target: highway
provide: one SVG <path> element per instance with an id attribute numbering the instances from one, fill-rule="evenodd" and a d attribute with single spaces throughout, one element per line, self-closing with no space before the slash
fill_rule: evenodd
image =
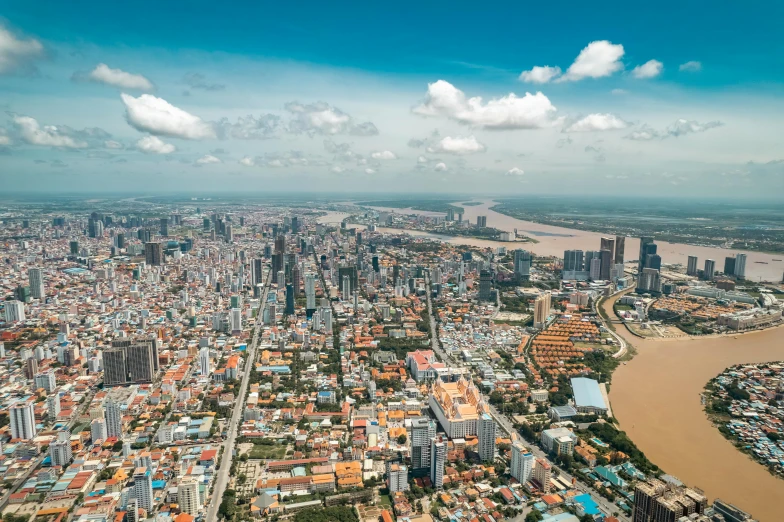
<path id="1" fill-rule="evenodd" d="M 217 472 L 212 493 L 205 520 L 212 522 L 218 519 L 218 510 L 228 483 L 234 448 L 240 418 L 244 409 L 250 373 L 256 358 L 256 351 L 259 339 L 259 335 L 263 322 L 263 314 L 267 304 L 267 295 L 271 278 L 268 270 L 261 295 L 261 301 L 257 315 L 252 341 L 248 347 L 243 376 L 237 401 L 227 428 L 227 435 L 224 445 L 224 449 L 220 467 Z"/>
<path id="2" fill-rule="evenodd" d="M 425 276 L 428 314 L 430 318 L 431 336 L 431 345 L 433 350 L 443 361 L 451 366 L 461 366 L 458 362 L 454 360 L 452 356 L 442 349 L 432 306 L 431 287 L 428 273 L 426 271 Z M 482 393 L 483 398 L 488 406 L 491 414 L 501 428 L 510 435 L 517 433 L 508 417 L 497 410 L 494 406 L 489 403 L 489 398 Z M 592 497 L 603 511 L 608 515 L 619 512 L 618 519 L 624 522 L 628 522 L 631 520 L 621 512 L 620 508 L 598 494 L 593 494 Z M 592 488 L 578 480 L 551 463 L 553 467 L 565 481 L 570 483 L 574 480 L 574 487 L 584 493 L 592 493 Z M 538 447 L 530 444 L 525 444 L 535 457 L 544 459 L 549 461 L 547 454 Z"/>

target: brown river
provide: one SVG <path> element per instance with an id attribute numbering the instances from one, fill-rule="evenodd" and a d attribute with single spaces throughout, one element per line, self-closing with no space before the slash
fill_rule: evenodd
<path id="1" fill-rule="evenodd" d="M 700 339 L 644 340 L 633 336 L 621 326 L 617 330 L 639 353 L 614 373 L 610 396 L 613 410 L 623 429 L 653 463 L 690 486 L 701 488 L 712 499 L 718 498 L 737 505 L 762 522 L 779 522 L 784 520 L 784 480 L 774 477 L 761 465 L 735 449 L 708 420 L 701 406 L 700 395 L 706 382 L 734 364 L 784 360 L 784 327 L 740 335 Z M 488 226 L 510 231 L 515 230 L 540 242 L 523 247 L 541 255 L 562 256 L 565 249 L 598 250 L 601 234 L 526 222 L 491 211 L 492 202 L 486 201 L 480 206 L 465 206 L 464 218 L 475 222 L 478 215 L 487 215 Z M 700 267 L 706 258 L 716 259 L 718 267 L 723 266 L 723 258 L 734 252 L 718 248 L 700 247 L 657 241 L 663 262 L 685 264 L 688 255 L 698 255 Z M 747 251 L 747 278 L 780 281 L 784 267 L 770 255 Z M 514 249 L 516 244 L 461 237 L 440 236 L 418 231 L 407 231 L 413 235 L 434 237 L 451 243 L 485 247 L 505 246 Z M 626 238 L 626 259 L 636 259 L 640 241 L 635 238 Z M 332 222 L 341 220 L 347 214 L 331 213 L 319 221 Z M 406 209 L 382 209 L 402 213 L 436 214 Z M 612 317 L 612 299 L 603 304 Z M 395 228 L 380 231 L 399 233 Z"/>

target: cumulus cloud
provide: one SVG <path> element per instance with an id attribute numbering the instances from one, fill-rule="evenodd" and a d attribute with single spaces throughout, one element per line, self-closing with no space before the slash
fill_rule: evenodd
<path id="1" fill-rule="evenodd" d="M 702 70 L 702 66 L 701 62 L 697 61 L 687 61 L 679 66 L 679 71 L 684 72 L 698 72 Z"/>
<path id="2" fill-rule="evenodd" d="M 615 130 L 627 128 L 629 124 L 620 118 L 612 114 L 593 113 L 586 116 L 573 123 L 564 129 L 567 132 L 580 132 L 601 131 Z"/>
<path id="3" fill-rule="evenodd" d="M 216 83 L 207 83 L 205 75 L 198 73 L 186 73 L 184 76 L 182 81 L 192 89 L 195 89 L 209 91 L 219 91 L 225 89 L 225 85 Z"/>
<path id="4" fill-rule="evenodd" d="M 116 141 L 112 140 L 106 140 L 104 143 L 104 147 L 108 149 L 120 149 L 124 148 L 122 144 Z"/>
<path id="5" fill-rule="evenodd" d="M 239 160 L 239 164 L 247 167 L 251 167 L 256 166 L 256 162 L 254 158 L 247 156 Z"/>
<path id="6" fill-rule="evenodd" d="M 420 164 L 425 164 L 429 162 L 429 159 L 421 155 L 417 158 L 417 163 Z"/>
<path id="7" fill-rule="evenodd" d="M 701 133 L 713 128 L 723 126 L 723 123 L 719 121 L 715 121 L 704 123 L 700 123 L 693 120 L 679 119 L 667 128 L 667 134 L 670 136 L 677 137 L 694 133 Z"/>
<path id="8" fill-rule="evenodd" d="M 286 166 L 281 159 L 274 159 L 269 161 L 265 164 L 269 167 L 276 168 L 282 168 Z"/>
<path id="9" fill-rule="evenodd" d="M 634 78 L 641 79 L 649 79 L 654 78 L 660 75 L 663 69 L 663 65 L 662 62 L 652 59 L 642 65 L 636 66 L 631 73 Z"/>
<path id="10" fill-rule="evenodd" d="M 369 175 L 375 174 L 376 172 L 377 171 L 372 168 L 366 168 L 364 172 Z"/>
<path id="11" fill-rule="evenodd" d="M 231 137 L 237 139 L 267 139 L 278 138 L 282 129 L 281 120 L 279 116 L 272 114 L 263 114 L 257 117 L 250 115 L 238 118 L 236 122 L 232 124 L 226 117 L 219 120 L 215 126 L 222 137 Z"/>
<path id="12" fill-rule="evenodd" d="M 100 63 L 84 77 L 88 81 L 99 83 L 123 89 L 149 91 L 154 90 L 154 85 L 149 79 L 142 75 L 127 72 L 120 69 L 113 69 L 104 63 Z M 75 73 L 73 77 L 76 80 L 82 80 L 84 75 L 80 73 Z"/>
<path id="13" fill-rule="evenodd" d="M 508 176 L 520 176 L 524 175 L 524 171 L 518 167 L 514 167 L 507 171 L 505 175 Z"/>
<path id="14" fill-rule="evenodd" d="M 397 156 L 391 151 L 386 150 L 384 151 L 379 151 L 371 153 L 371 158 L 379 160 L 390 160 L 397 159 Z"/>
<path id="15" fill-rule="evenodd" d="M 442 116 L 463 124 L 473 125 L 495 130 L 512 129 L 530 129 L 550 127 L 558 123 L 555 114 L 557 110 L 546 96 L 539 91 L 535 94 L 527 93 L 521 98 L 512 93 L 502 97 L 489 100 L 485 103 L 481 97 L 467 98 L 464 92 L 444 80 L 439 80 L 428 85 L 428 89 L 424 102 L 411 110 L 416 114 L 426 116 Z"/>
<path id="16" fill-rule="evenodd" d="M 44 54 L 44 48 L 40 41 L 36 39 L 26 39 L 18 38 L 7 29 L 0 25 L 0 74 L 8 74 L 18 72 L 34 72 L 35 68 L 33 64 L 36 60 L 42 58 Z"/>
<path id="17" fill-rule="evenodd" d="M 560 67 L 540 66 L 536 66 L 528 71 L 524 71 L 520 74 L 519 79 L 524 82 L 541 84 L 550 82 L 552 80 L 561 75 L 561 71 Z"/>
<path id="18" fill-rule="evenodd" d="M 222 163 L 220 159 L 213 155 L 207 154 L 196 160 L 196 165 L 204 165 Z"/>
<path id="19" fill-rule="evenodd" d="M 165 100 L 145 93 L 137 98 L 122 92 L 121 97 L 126 107 L 126 118 L 129 124 L 138 130 L 160 136 L 166 136 L 194 140 L 213 138 L 217 137 L 215 130 L 211 125 L 200 118 L 172 105 Z"/>
<path id="20" fill-rule="evenodd" d="M 447 169 L 447 165 L 441 161 L 434 166 L 434 171 L 440 172 L 441 171 L 446 171 Z"/>
<path id="21" fill-rule="evenodd" d="M 80 149 L 87 148 L 89 145 L 87 138 L 101 134 L 107 136 L 109 135 L 100 129 L 86 129 L 82 131 L 77 131 L 66 126 L 59 126 L 49 125 L 41 126 L 37 120 L 28 116 L 12 115 L 12 122 L 15 129 L 23 141 L 31 145 L 44 146 L 73 149 Z"/>
<path id="22" fill-rule="evenodd" d="M 591 42 L 581 51 L 576 59 L 563 75 L 559 77 L 556 81 L 578 81 L 587 78 L 598 78 L 610 76 L 616 72 L 623 69 L 623 63 L 620 61 L 624 54 L 624 47 L 620 44 L 613 44 L 606 40 Z"/>
<path id="23" fill-rule="evenodd" d="M 146 154 L 169 154 L 175 151 L 176 149 L 174 145 L 164 142 L 156 136 L 145 136 L 137 141 L 136 145 L 137 149 Z"/>
<path id="24" fill-rule="evenodd" d="M 477 140 L 474 134 L 466 137 L 459 136 L 455 137 L 445 137 L 427 148 L 427 152 L 434 153 L 445 153 L 459 155 L 464 155 L 485 152 L 486 146 Z"/>
<path id="25" fill-rule="evenodd" d="M 371 136 L 376 135 L 380 132 L 372 122 L 355 123 L 351 116 L 343 112 L 339 109 L 331 106 L 325 102 L 318 102 L 311 104 L 303 104 L 296 102 L 285 103 L 285 109 L 293 116 L 288 125 L 289 132 L 296 134 L 308 134 L 312 136 L 316 134 L 328 135 L 347 134 L 361 136 Z"/>
<path id="26" fill-rule="evenodd" d="M 661 134 L 656 130 L 648 126 L 644 125 L 638 129 L 634 130 L 624 137 L 626 139 L 638 141 L 648 141 L 661 138 Z"/>
<path id="27" fill-rule="evenodd" d="M 333 166 L 330 170 L 330 172 L 337 174 L 339 174 L 345 172 L 346 170 L 344 167 L 340 166 Z"/>

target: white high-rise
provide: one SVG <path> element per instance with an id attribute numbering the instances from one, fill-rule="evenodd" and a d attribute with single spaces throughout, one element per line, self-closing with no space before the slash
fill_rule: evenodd
<path id="1" fill-rule="evenodd" d="M 91 425 L 91 439 L 94 445 L 96 441 L 100 440 L 102 441 L 108 439 L 106 421 L 102 418 L 97 418 L 92 420 Z"/>
<path id="2" fill-rule="evenodd" d="M 133 474 L 135 497 L 139 507 L 146 510 L 149 514 L 153 507 L 153 500 L 152 475 L 150 470 L 145 467 L 138 467 Z"/>
<path id="3" fill-rule="evenodd" d="M 200 371 L 202 376 L 206 376 L 210 375 L 210 357 L 209 348 L 204 347 L 201 348 L 199 353 L 200 367 Z"/>
<path id="4" fill-rule="evenodd" d="M 67 431 L 60 431 L 57 440 L 51 443 L 49 447 L 52 463 L 55 466 L 65 467 L 70 463 L 73 457 L 70 440 L 71 433 Z"/>
<path id="5" fill-rule="evenodd" d="M 31 295 L 33 298 L 42 299 L 45 297 L 45 290 L 43 272 L 41 268 L 31 268 L 28 272 L 29 283 L 30 287 Z"/>
<path id="6" fill-rule="evenodd" d="M 47 397 L 47 412 L 50 422 L 55 422 L 61 410 L 60 398 L 58 393 L 53 393 Z"/>
<path id="7" fill-rule="evenodd" d="M 735 260 L 735 267 L 734 274 L 737 278 L 741 279 L 745 278 L 746 265 L 747 255 L 742 253 L 737 253 Z"/>
<path id="8" fill-rule="evenodd" d="M 4 314 L 6 323 L 22 322 L 26 320 L 25 312 L 24 303 L 17 301 L 6 301 Z"/>
<path id="9" fill-rule="evenodd" d="M 36 373 L 34 379 L 36 389 L 41 388 L 45 390 L 47 394 L 51 393 L 56 387 L 56 379 L 54 371 L 50 369 L 50 370 L 43 372 Z"/>
<path id="10" fill-rule="evenodd" d="M 431 447 L 430 456 L 431 460 L 430 471 L 430 477 L 432 485 L 435 489 L 443 489 L 443 484 L 444 468 L 446 459 L 447 447 L 447 442 L 440 437 L 436 437 L 431 440 Z"/>
<path id="11" fill-rule="evenodd" d="M 182 512 L 195 516 L 198 514 L 202 507 L 200 499 L 198 482 L 195 478 L 187 477 L 178 485 L 178 503 Z"/>
<path id="12" fill-rule="evenodd" d="M 122 414 L 121 405 L 110 398 L 105 401 L 105 413 L 107 436 L 110 437 L 117 437 L 118 439 L 122 437 Z"/>
<path id="13" fill-rule="evenodd" d="M 534 455 L 530 453 L 519 441 L 512 444 L 512 456 L 510 470 L 510 474 L 522 484 L 524 484 L 531 479 L 533 471 L 535 459 Z"/>
<path id="14" fill-rule="evenodd" d="M 435 437 L 436 431 L 436 423 L 429 419 L 422 417 L 412 419 L 411 430 L 411 463 L 414 470 L 430 468 L 430 450 L 431 440 Z"/>
<path id="15" fill-rule="evenodd" d="M 9 408 L 9 412 L 11 428 L 12 439 L 20 439 L 29 440 L 34 438 L 36 434 L 34 407 L 32 402 L 16 403 Z"/>
<path id="16" fill-rule="evenodd" d="M 306 310 L 315 310 L 316 306 L 316 275 L 312 272 L 307 272 L 304 279 L 305 284 Z"/>
<path id="17" fill-rule="evenodd" d="M 488 413 L 484 413 L 479 416 L 477 429 L 478 437 L 478 454 L 482 462 L 490 462 L 494 460 L 496 447 L 496 422 Z"/>

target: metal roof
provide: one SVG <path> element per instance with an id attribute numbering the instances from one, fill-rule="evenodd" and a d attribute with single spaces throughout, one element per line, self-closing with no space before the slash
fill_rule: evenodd
<path id="1" fill-rule="evenodd" d="M 607 409 L 605 402 L 597 381 L 586 378 L 572 378 L 571 383 L 573 391 L 575 403 L 576 407 L 589 407 Z"/>

